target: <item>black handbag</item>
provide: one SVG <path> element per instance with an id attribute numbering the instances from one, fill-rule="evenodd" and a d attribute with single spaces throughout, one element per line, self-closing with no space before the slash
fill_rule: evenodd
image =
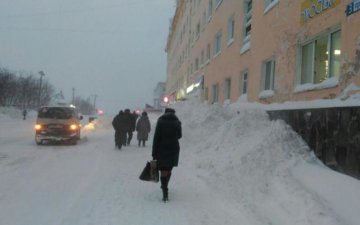
<path id="1" fill-rule="evenodd" d="M 141 173 L 139 177 L 140 180 L 147 181 L 155 182 L 155 183 L 159 182 L 159 172 L 157 168 L 156 161 L 157 160 L 151 160 L 153 161 L 148 162 L 150 161 L 147 162 L 145 167 Z"/>

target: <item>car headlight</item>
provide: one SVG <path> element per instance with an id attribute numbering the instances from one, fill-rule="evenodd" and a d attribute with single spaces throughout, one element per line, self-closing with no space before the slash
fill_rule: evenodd
<path id="1" fill-rule="evenodd" d="M 76 130 L 80 127 L 76 124 L 71 124 L 70 126 L 70 130 Z"/>
<path id="2" fill-rule="evenodd" d="M 40 124 L 36 124 L 35 126 L 35 130 L 37 130 L 37 131 L 42 129 L 44 127 Z"/>

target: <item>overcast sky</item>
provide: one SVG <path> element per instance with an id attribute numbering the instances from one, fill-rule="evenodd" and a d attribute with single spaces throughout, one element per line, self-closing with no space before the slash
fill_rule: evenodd
<path id="1" fill-rule="evenodd" d="M 157 83 L 166 80 L 166 56 L 165 49 L 169 26 L 169 21 L 175 13 L 175 5 L 174 0 L 0 0 L 0 67 L 4 67 L 12 71 L 20 71 L 31 72 L 39 76 L 38 71 L 44 71 L 46 79 L 56 87 L 58 91 L 62 90 L 67 100 L 72 100 L 72 88 L 75 88 L 75 94 L 85 98 L 97 95 L 97 106 L 103 108 L 109 112 L 114 112 L 124 108 L 134 108 L 143 107 L 145 103 L 153 104 L 153 91 Z"/>

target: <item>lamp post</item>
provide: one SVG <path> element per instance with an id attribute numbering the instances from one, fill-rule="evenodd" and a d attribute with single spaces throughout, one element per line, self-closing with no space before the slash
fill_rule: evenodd
<path id="1" fill-rule="evenodd" d="M 41 99 L 42 85 L 42 79 L 44 75 L 45 77 L 45 73 L 43 71 L 39 71 L 40 77 L 39 89 L 38 98 L 38 108 L 40 108 L 41 103 Z"/>

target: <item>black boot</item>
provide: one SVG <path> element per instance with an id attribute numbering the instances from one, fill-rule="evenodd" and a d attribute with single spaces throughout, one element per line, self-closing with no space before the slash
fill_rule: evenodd
<path id="1" fill-rule="evenodd" d="M 165 177 L 160 177 L 161 185 L 161 187 L 163 194 L 162 202 L 163 201 L 165 202 L 168 201 L 168 177 L 166 176 L 167 177 L 163 176 Z"/>

